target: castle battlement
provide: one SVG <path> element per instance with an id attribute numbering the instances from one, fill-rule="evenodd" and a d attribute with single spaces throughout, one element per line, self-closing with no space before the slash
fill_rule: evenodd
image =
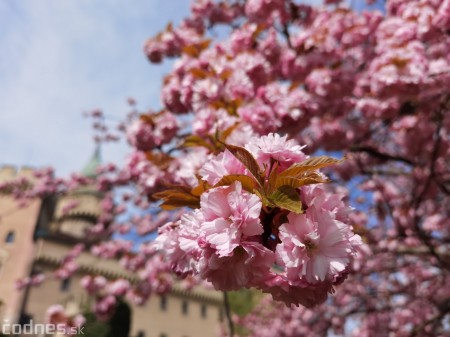
<path id="1" fill-rule="evenodd" d="M 18 167 L 13 165 L 2 165 L 4 166 L 0 166 L 0 183 L 20 177 L 34 178 L 33 177 L 33 173 L 35 170 L 35 168 L 27 166 Z"/>

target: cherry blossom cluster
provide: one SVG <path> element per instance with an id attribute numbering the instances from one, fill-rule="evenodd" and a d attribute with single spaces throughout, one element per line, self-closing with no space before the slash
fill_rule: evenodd
<path id="1" fill-rule="evenodd" d="M 179 126 L 176 118 L 168 111 L 157 114 L 149 115 L 143 115 L 138 119 L 133 122 L 127 130 L 127 136 L 128 140 L 132 146 L 139 150 L 144 151 L 152 150 L 153 148 L 161 146 L 166 143 L 170 142 L 178 130 Z"/>
<path id="2" fill-rule="evenodd" d="M 332 7 L 314 7 L 295 1 L 276 1 L 256 0 L 243 3 L 231 1 L 194 1 L 191 15 L 177 27 L 170 27 L 171 32 L 176 32 L 188 23 L 196 27 L 196 42 L 180 38 L 177 53 L 167 53 L 161 48 L 160 57 L 180 56 L 163 84 L 162 99 L 166 108 L 173 113 L 192 113 L 194 136 L 186 140 L 189 146 L 197 145 L 219 156 L 214 160 L 208 159 L 195 147 L 185 155 L 198 151 L 199 175 L 213 187 L 226 174 L 242 174 L 242 166 L 230 153 L 222 152 L 210 138 L 217 135 L 228 144 L 246 146 L 252 137 L 273 132 L 289 133 L 300 143 L 307 144 L 307 150 L 343 151 L 347 153 L 347 160 L 336 168 L 333 178 L 360 190 L 352 201 L 361 211 L 347 215 L 358 233 L 364 237 L 374 258 L 367 261 L 354 260 L 352 266 L 357 272 L 344 291 L 352 295 L 343 304 L 349 317 L 352 313 L 360 315 L 362 334 L 379 330 L 381 335 L 391 333 L 430 333 L 431 328 L 439 330 L 448 308 L 445 298 L 437 299 L 421 286 L 432 279 L 441 286 L 446 279 L 439 270 L 449 269 L 446 247 L 449 196 L 448 143 L 449 110 L 448 97 L 449 72 L 448 1 L 421 0 L 417 1 L 396 0 L 386 2 L 385 14 L 377 11 L 358 13 L 335 1 L 326 1 Z M 187 253 L 197 246 L 184 246 L 184 250 L 166 240 L 164 244 L 175 260 L 184 262 L 173 265 L 181 273 L 197 271 L 204 247 L 192 257 Z M 409 314 L 409 325 L 391 324 L 382 330 L 382 312 L 390 312 L 402 322 L 400 306 L 417 309 L 415 293 L 421 293 L 423 319 L 413 320 Z M 197 228 L 199 210 L 194 215 L 164 228 L 164 235 L 178 242 L 181 228 Z M 209 27 L 224 24 L 233 27 L 228 37 L 214 43 L 205 43 Z M 271 251 L 279 256 L 292 236 L 289 222 L 274 235 L 280 240 Z M 397 271 L 402 279 L 415 279 L 414 286 L 407 291 L 389 275 Z M 390 289 L 386 299 L 395 298 L 398 304 L 378 299 L 378 306 L 370 301 L 370 290 L 384 294 Z M 284 260 L 276 262 L 286 274 L 299 272 L 299 265 L 282 265 L 289 259 L 286 255 Z M 423 271 L 431 272 L 429 280 L 404 267 L 409 263 L 418 264 Z M 295 215 L 304 221 L 315 213 L 307 208 L 305 214 Z M 211 13 L 226 20 L 210 20 Z M 303 278 L 313 279 L 302 268 Z M 290 246 L 284 250 L 287 255 L 293 251 Z M 352 303 L 359 303 L 360 309 L 352 308 Z M 341 317 L 341 324 L 349 318 Z M 393 261 L 387 268 L 386 260 Z M 189 185 L 195 187 L 195 180 Z"/>
<path id="3" fill-rule="evenodd" d="M 71 336 L 72 335 L 77 335 L 79 330 L 84 324 L 86 320 L 84 316 L 80 314 L 66 312 L 66 311 L 62 305 L 53 305 L 47 309 L 45 316 L 45 320 L 47 324 L 52 324 L 56 327 L 54 332 L 59 334 L 64 331 L 65 335 Z"/>
<path id="4" fill-rule="evenodd" d="M 275 134 L 252 138 L 245 148 L 232 148 L 210 158 L 199 171 L 201 178 L 212 187 L 201 194 L 199 208 L 190 214 L 184 215 L 179 222 L 169 224 L 162 228 L 155 243 L 159 249 L 164 251 L 174 271 L 182 275 L 197 274 L 210 282 L 219 290 L 237 290 L 243 287 L 256 287 L 270 293 L 277 299 L 289 304 L 301 304 L 309 307 L 325 301 L 333 285 L 341 283 L 345 279 L 358 246 L 362 244 L 361 238 L 353 233 L 348 216 L 350 209 L 343 203 L 341 195 L 328 193 L 322 188 L 311 184 L 325 181 L 319 173 L 315 172 L 318 177 L 305 176 L 305 180 L 295 179 L 296 173 L 304 167 L 303 175 L 319 167 L 302 152 L 302 147 L 295 142 Z M 267 193 L 270 182 L 280 187 L 270 195 L 265 196 L 249 187 L 255 172 L 250 159 L 254 157 L 257 171 L 262 172 L 261 180 Z M 239 157 L 243 153 L 249 154 L 248 158 Z M 273 198 L 272 203 L 266 198 Z"/>
<path id="5" fill-rule="evenodd" d="M 95 301 L 93 305 L 92 310 L 96 315 L 97 318 L 103 321 L 110 319 L 115 310 L 117 303 L 117 298 L 126 295 L 130 288 L 130 281 L 123 279 L 119 279 L 112 281 L 108 281 L 104 276 L 94 276 L 86 275 L 81 280 L 81 285 L 87 292 L 91 296 L 95 298 Z"/>
<path id="6" fill-rule="evenodd" d="M 17 290 L 21 290 L 26 288 L 30 286 L 38 286 L 43 283 L 45 279 L 45 275 L 41 273 L 37 274 L 30 277 L 27 277 L 23 279 L 16 280 L 15 285 L 15 286 Z"/>

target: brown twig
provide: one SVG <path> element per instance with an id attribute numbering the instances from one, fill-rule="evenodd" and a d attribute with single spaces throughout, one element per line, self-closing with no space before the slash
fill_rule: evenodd
<path id="1" fill-rule="evenodd" d="M 441 138 L 440 133 L 442 126 L 443 115 L 444 109 L 447 109 L 450 103 L 450 99 L 446 98 L 443 104 L 437 113 L 437 125 L 434 134 L 434 138 L 435 140 L 430 160 L 429 174 L 423 188 L 416 198 L 412 201 L 411 206 L 414 209 L 418 209 L 424 198 L 431 184 L 435 177 L 435 166 L 439 152 L 441 142 Z M 428 248 L 431 255 L 433 255 L 442 266 L 450 270 L 450 264 L 439 255 L 436 250 L 431 241 L 431 237 L 420 227 L 419 222 L 419 215 L 416 213 L 414 221 L 414 228 L 418 236 L 422 241 Z"/>
<path id="2" fill-rule="evenodd" d="M 379 159 L 388 160 L 390 160 L 402 162 L 409 165 L 413 165 L 415 164 L 413 161 L 403 157 L 390 154 L 386 153 L 380 151 L 375 148 L 367 146 L 355 146 L 350 149 L 351 152 L 364 152 L 370 155 Z"/>

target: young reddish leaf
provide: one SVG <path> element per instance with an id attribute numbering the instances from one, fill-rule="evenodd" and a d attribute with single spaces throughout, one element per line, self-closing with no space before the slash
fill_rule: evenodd
<path id="1" fill-rule="evenodd" d="M 258 164 L 251 154 L 244 148 L 227 144 L 224 144 L 225 148 L 229 150 L 250 172 L 254 177 L 258 183 L 258 185 L 262 187 L 264 183 L 264 180 Z"/>
<path id="2" fill-rule="evenodd" d="M 164 183 L 164 185 L 166 188 L 166 190 L 160 192 L 154 193 L 157 194 L 164 193 L 171 190 L 178 191 L 186 193 L 190 193 L 191 189 L 191 187 L 186 185 L 180 185 L 174 184 Z"/>
<path id="3" fill-rule="evenodd" d="M 204 79 L 210 76 L 210 73 L 205 70 L 204 70 L 200 68 L 192 68 L 188 70 L 195 78 L 200 79 Z"/>
<path id="4" fill-rule="evenodd" d="M 156 199 L 162 199 L 163 203 L 161 204 L 161 208 L 165 210 L 170 210 L 181 207 L 200 208 L 200 200 L 199 196 L 195 196 L 190 193 L 190 191 L 186 191 L 182 189 L 171 189 L 167 190 L 153 194 L 152 197 Z"/>
<path id="5" fill-rule="evenodd" d="M 302 206 L 299 193 L 295 188 L 287 185 L 281 186 L 270 195 L 269 199 L 277 206 L 283 209 L 285 209 L 295 213 L 303 213 Z"/>
<path id="6" fill-rule="evenodd" d="M 207 39 L 198 43 L 189 45 L 183 47 L 182 50 L 183 53 L 195 58 L 199 57 L 202 51 L 206 49 L 207 49 L 211 42 L 211 40 Z"/>
<path id="7" fill-rule="evenodd" d="M 310 171 L 317 170 L 321 168 L 333 165 L 342 162 L 342 160 L 336 159 L 330 157 L 324 156 L 320 156 L 318 157 L 313 157 L 306 160 L 300 163 L 295 164 L 290 167 L 278 175 L 281 176 L 289 176 L 297 178 L 301 178 L 304 173 Z"/>
<path id="8" fill-rule="evenodd" d="M 213 146 L 204 139 L 202 137 L 194 135 L 190 135 L 186 137 L 182 145 L 180 146 L 187 147 L 204 147 L 211 150 L 214 150 Z"/>
<path id="9" fill-rule="evenodd" d="M 199 208 L 200 206 L 200 201 L 199 199 L 195 199 L 177 198 L 174 197 L 169 200 L 163 201 L 163 203 L 159 206 L 164 210 L 172 210 L 183 207 L 188 207 L 194 209 Z"/>
<path id="10" fill-rule="evenodd" d="M 224 81 L 228 80 L 231 76 L 233 73 L 234 72 L 230 69 L 224 69 L 219 75 L 218 73 L 219 78 Z"/>
<path id="11" fill-rule="evenodd" d="M 211 187 L 207 182 L 198 178 L 199 184 L 199 185 L 192 189 L 191 192 L 192 195 L 200 197 L 201 194 L 206 191 Z"/>
<path id="12" fill-rule="evenodd" d="M 231 117 L 232 116 L 238 116 L 237 111 L 237 110 L 242 104 L 242 99 L 238 98 L 237 99 L 231 100 L 226 100 L 220 99 L 210 103 L 210 106 L 216 109 L 225 109 Z"/>
<path id="13" fill-rule="evenodd" d="M 309 173 L 305 173 L 302 178 L 299 179 L 303 182 L 303 185 L 315 184 L 322 183 L 329 183 L 331 180 L 324 176 L 318 172 L 307 172 Z"/>
<path id="14" fill-rule="evenodd" d="M 237 111 L 237 110 L 242 104 L 242 99 L 238 98 L 228 102 L 225 107 L 227 111 L 230 116 L 238 116 Z"/>
<path id="15" fill-rule="evenodd" d="M 146 114 L 143 114 L 139 116 L 139 119 L 144 122 L 152 126 L 155 126 L 155 123 L 153 118 L 154 116 Z"/>
<path id="16" fill-rule="evenodd" d="M 187 45 L 182 48 L 183 55 L 184 54 L 185 54 L 191 57 L 196 58 L 199 56 L 199 51 L 196 47 L 195 45 Z"/>
<path id="17" fill-rule="evenodd" d="M 274 186 L 275 189 L 280 187 L 284 185 L 290 186 L 294 188 L 298 188 L 302 186 L 311 184 L 326 183 L 330 181 L 326 178 L 315 172 L 312 173 L 307 175 L 301 178 L 297 178 L 288 176 L 280 176 L 278 177 Z"/>
<path id="18" fill-rule="evenodd" d="M 225 142 L 228 137 L 239 125 L 238 121 L 231 126 L 223 131 L 224 132 L 219 133 L 219 135 L 218 139 L 223 142 Z"/>
<path id="19" fill-rule="evenodd" d="M 167 154 L 162 152 L 148 151 L 145 154 L 147 159 L 157 166 L 162 169 L 167 169 L 173 159 L 171 156 Z"/>
<path id="20" fill-rule="evenodd" d="M 256 186 L 257 186 L 257 182 L 251 177 L 246 175 L 239 175 L 235 174 L 237 175 L 228 175 L 223 177 L 214 187 L 223 186 L 227 186 L 232 184 L 236 181 L 242 182 L 241 183 L 243 188 L 248 191 L 252 193 Z"/>
<path id="21" fill-rule="evenodd" d="M 298 80 L 296 81 L 292 81 L 292 82 L 289 87 L 289 91 L 294 91 L 292 90 L 296 89 L 303 84 L 303 82 Z"/>
<path id="22" fill-rule="evenodd" d="M 273 192 L 273 190 L 277 187 L 275 187 L 278 175 L 278 162 L 274 162 L 274 163 L 271 169 L 266 187 L 266 190 L 268 194 Z"/>

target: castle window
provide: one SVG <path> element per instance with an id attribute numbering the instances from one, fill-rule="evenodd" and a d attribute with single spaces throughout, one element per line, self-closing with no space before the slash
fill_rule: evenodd
<path id="1" fill-rule="evenodd" d="M 145 337 L 145 332 L 141 330 L 139 330 L 136 337 Z"/>
<path id="2" fill-rule="evenodd" d="M 71 279 L 70 278 L 66 278 L 61 281 L 60 290 L 62 292 L 68 292 L 70 288 Z"/>
<path id="3" fill-rule="evenodd" d="M 182 303 L 182 311 L 183 315 L 187 315 L 188 313 L 188 302 L 185 300 L 183 300 Z"/>
<path id="4" fill-rule="evenodd" d="M 13 243 L 15 239 L 15 232 L 13 231 L 9 231 L 5 239 L 5 242 L 8 243 Z"/>
<path id="5" fill-rule="evenodd" d="M 201 316 L 202 318 L 206 318 L 207 316 L 207 306 L 206 304 L 202 304 L 201 307 Z"/>
<path id="6" fill-rule="evenodd" d="M 167 297 L 165 296 L 161 296 L 160 299 L 160 308 L 162 311 L 166 311 L 167 309 Z"/>
<path id="7" fill-rule="evenodd" d="M 158 336 L 161 337 L 166 337 L 168 336 L 164 333 L 162 333 Z"/>

